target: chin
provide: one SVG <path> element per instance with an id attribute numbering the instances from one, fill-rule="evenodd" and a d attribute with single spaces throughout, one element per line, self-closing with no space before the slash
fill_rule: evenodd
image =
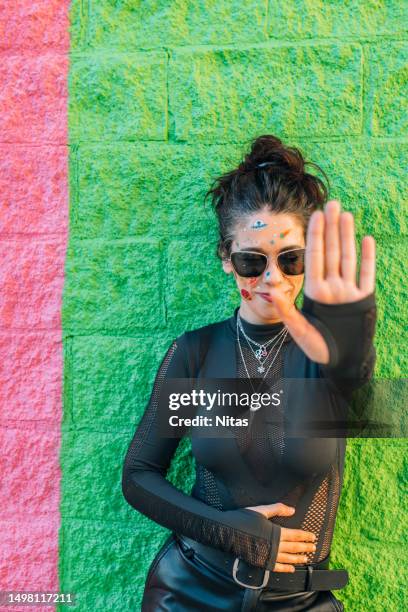
<path id="1" fill-rule="evenodd" d="M 275 304 L 275 303 L 266 301 L 259 296 L 255 296 L 257 297 L 256 311 L 257 310 L 263 313 L 266 313 L 268 317 L 274 314 L 277 314 L 277 310 Z M 296 298 L 293 295 L 291 291 L 284 293 L 285 297 L 290 304 L 294 303 Z"/>
<path id="2" fill-rule="evenodd" d="M 272 305 L 265 305 L 265 306 L 260 314 L 264 317 L 267 318 L 278 316 L 278 313 L 276 308 L 274 304 L 270 304 Z"/>
<path id="3" fill-rule="evenodd" d="M 274 303 L 271 303 L 263 302 L 261 307 L 257 307 L 257 309 L 262 315 L 266 315 L 269 317 L 274 314 L 277 314 L 276 307 Z"/>

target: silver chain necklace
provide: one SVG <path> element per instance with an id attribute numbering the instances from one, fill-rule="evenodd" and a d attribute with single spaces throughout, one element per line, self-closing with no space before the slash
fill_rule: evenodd
<path id="1" fill-rule="evenodd" d="M 270 353 L 270 351 L 267 351 L 268 346 L 271 345 L 271 351 L 274 345 L 275 345 L 285 332 L 285 327 L 277 334 L 272 338 L 265 343 L 259 343 L 249 337 L 244 331 L 241 319 L 238 313 L 237 322 L 239 316 L 239 328 L 245 338 L 250 349 L 255 358 L 257 359 L 260 365 L 257 368 L 258 372 L 262 374 L 265 370 L 264 365 Z M 250 344 L 254 344 L 257 348 L 255 351 Z M 266 358 L 262 361 L 261 357 L 265 357 Z"/>
<path id="2" fill-rule="evenodd" d="M 259 363 L 257 367 L 257 371 L 261 374 L 265 372 L 265 363 L 267 362 L 268 358 L 271 353 L 273 348 L 278 344 L 279 340 L 283 338 L 283 340 L 286 333 L 285 329 L 277 335 L 275 340 L 271 346 L 269 351 L 266 353 L 266 357 L 263 361 L 259 358 L 259 354 L 261 349 L 254 351 L 248 342 L 246 337 L 247 343 L 252 353 Z"/>
<path id="3" fill-rule="evenodd" d="M 255 392 L 244 357 L 239 336 L 238 315 L 237 318 L 237 323 L 236 327 L 237 331 L 237 340 L 242 360 L 249 380 L 252 388 L 253 392 Z M 263 381 L 266 377 L 270 369 L 277 357 L 284 341 L 287 335 L 288 331 L 285 327 L 283 333 L 279 347 L 276 352 L 273 359 L 267 369 L 261 381 L 260 386 L 261 386 Z M 275 338 L 272 340 L 276 340 Z"/>
<path id="4" fill-rule="evenodd" d="M 276 337 L 276 335 L 269 340 L 265 343 L 259 343 L 252 339 L 246 334 L 243 326 L 242 319 L 238 312 L 238 317 L 239 327 L 243 334 L 247 339 L 249 342 L 261 348 L 262 350 L 265 346 L 265 348 L 272 342 L 273 342 Z M 283 331 L 281 330 L 282 331 L 278 333 L 280 333 Z"/>

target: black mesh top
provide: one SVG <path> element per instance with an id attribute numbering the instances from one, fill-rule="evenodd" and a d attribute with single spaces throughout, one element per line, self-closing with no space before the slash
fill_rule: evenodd
<path id="1" fill-rule="evenodd" d="M 192 438 L 192 450 L 195 461 L 196 479 L 191 495 L 184 494 L 165 478 L 180 438 L 162 438 L 158 432 L 158 395 L 161 383 L 166 378 L 181 378 L 189 376 L 186 354 L 185 333 L 171 343 L 158 370 L 150 399 L 128 448 L 123 467 L 122 488 L 125 499 L 137 510 L 168 529 L 237 556 L 250 564 L 272 570 L 275 565 L 281 525 L 315 532 L 317 539 L 317 550 L 309 555 L 309 562 L 319 562 L 329 555 L 341 488 L 345 445 L 344 439 L 320 438 L 314 445 L 313 440 L 286 440 L 277 407 L 272 424 L 268 422 L 268 412 L 261 409 L 250 413 L 250 427 L 235 427 L 232 438 Z M 330 367 L 321 368 L 322 375 L 332 376 L 341 369 L 358 373 L 362 382 L 372 375 L 375 358 L 373 343 L 375 316 L 375 304 L 373 295 L 357 303 L 340 305 L 321 305 L 307 298 L 303 313 L 318 318 L 317 325 L 330 346 Z M 264 372 L 257 371 L 260 364 L 242 333 L 238 332 L 241 348 L 235 335 L 225 350 L 235 350 L 236 378 L 261 377 L 266 373 L 272 390 L 279 388 L 286 353 L 294 342 L 288 333 L 284 336 L 282 323 L 263 325 L 251 324 L 241 318 L 244 332 L 259 344 L 276 337 L 276 341 L 263 363 Z M 291 517 L 267 519 L 259 513 L 244 507 L 282 502 L 295 507 L 295 514 Z M 230 318 L 217 324 L 226 326 L 231 334 L 236 328 L 238 306 Z M 221 359 L 231 359 L 232 355 L 224 354 Z"/>

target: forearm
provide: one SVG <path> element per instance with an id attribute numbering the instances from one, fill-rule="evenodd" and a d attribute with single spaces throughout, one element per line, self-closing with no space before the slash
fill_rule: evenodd
<path id="1" fill-rule="evenodd" d="M 375 294 L 373 293 L 359 301 L 341 304 L 323 304 L 304 296 L 303 313 L 315 326 L 323 336 L 329 348 L 329 364 L 320 364 L 320 369 L 324 376 L 343 384 L 352 389 L 360 386 L 371 377 L 374 369 L 376 354 L 373 341 L 375 332 L 376 314 Z"/>
<path id="2" fill-rule="evenodd" d="M 260 514 L 246 509 L 222 511 L 212 507 L 184 493 L 175 487 L 160 474 L 155 471 L 142 470 L 134 471 L 128 468 L 123 470 L 122 489 L 125 500 L 137 510 L 163 526 L 202 543 L 236 555 L 250 564 L 272 570 L 275 564 L 279 544 L 280 528 Z"/>

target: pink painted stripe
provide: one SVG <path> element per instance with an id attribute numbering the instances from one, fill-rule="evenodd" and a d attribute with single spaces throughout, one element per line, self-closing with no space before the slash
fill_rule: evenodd
<path id="1" fill-rule="evenodd" d="M 69 0 L 16 0 L 1 3 L 0 12 L 0 187 L 0 440 L 0 530 L 1 534 L 0 569 L 0 590 L 58 591 L 58 541 L 60 522 L 60 474 L 59 457 L 61 438 L 63 364 L 61 314 L 65 256 L 68 233 L 68 176 L 67 85 L 69 61 Z M 56 607 L 36 605 L 13 607 L 14 612 L 33 610 L 48 612 Z M 9 612 L 10 607 L 0 606 L 0 611 Z"/>

